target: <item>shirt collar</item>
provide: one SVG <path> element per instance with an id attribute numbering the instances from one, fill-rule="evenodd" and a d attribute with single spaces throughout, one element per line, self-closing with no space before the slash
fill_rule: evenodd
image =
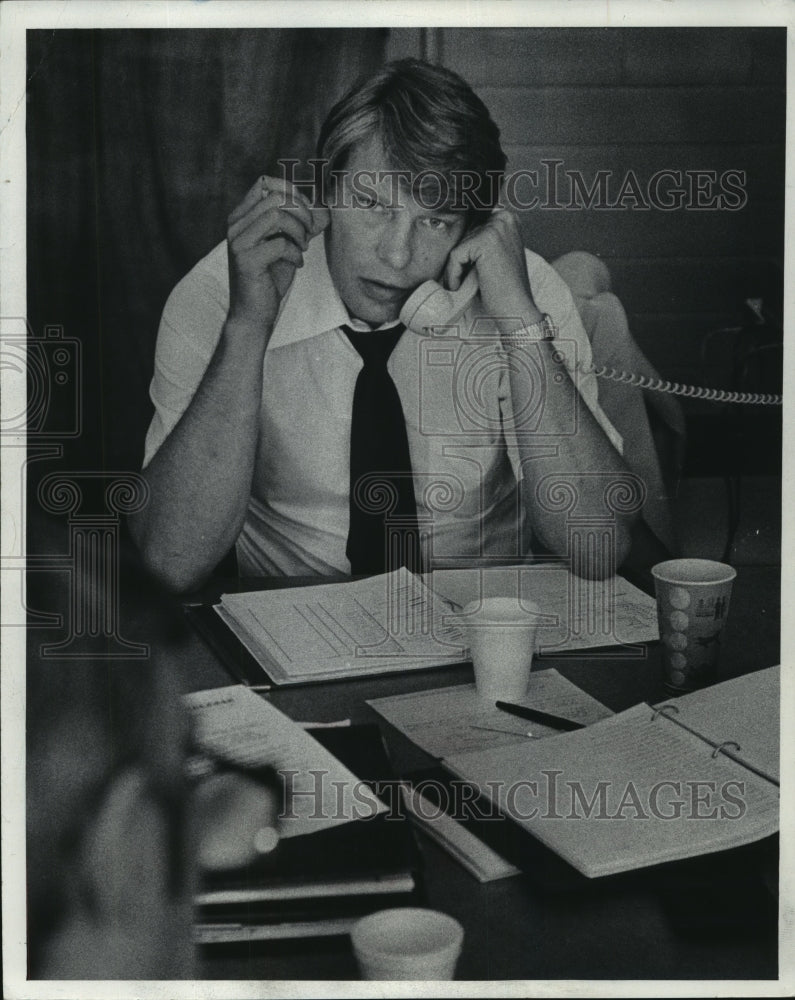
<path id="1" fill-rule="evenodd" d="M 349 322 L 348 313 L 334 286 L 327 264 L 324 239 L 321 235 L 311 240 L 303 258 L 305 266 L 296 269 L 294 280 L 283 302 L 268 348 L 276 348 L 310 338 Z"/>
<path id="2" fill-rule="evenodd" d="M 357 330 L 366 331 L 371 329 L 367 324 L 350 316 L 335 287 L 329 271 L 325 249 L 325 241 L 322 235 L 311 240 L 303 258 L 305 267 L 297 268 L 293 282 L 283 301 L 268 347 L 273 349 L 302 341 L 345 325 Z M 377 329 L 393 328 L 396 321 L 392 320 Z"/>

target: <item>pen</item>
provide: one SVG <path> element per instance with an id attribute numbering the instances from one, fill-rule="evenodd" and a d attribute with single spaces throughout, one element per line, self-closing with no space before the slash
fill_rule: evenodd
<path id="1" fill-rule="evenodd" d="M 585 728 L 585 724 L 560 717 L 552 714 L 527 707 L 501 701 L 496 701 L 496 707 L 501 710 L 510 714 L 564 730 L 569 731 Z"/>

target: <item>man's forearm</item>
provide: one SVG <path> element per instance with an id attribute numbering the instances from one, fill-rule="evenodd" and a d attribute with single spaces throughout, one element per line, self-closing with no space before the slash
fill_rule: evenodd
<path id="1" fill-rule="evenodd" d="M 556 481 L 570 485 L 577 516 L 605 517 L 605 492 L 611 478 L 618 483 L 628 472 L 625 463 L 579 395 L 569 372 L 561 360 L 555 341 L 540 340 L 524 346 L 508 347 L 511 395 L 524 482 L 524 497 L 531 526 L 547 548 L 560 554 L 568 553 L 568 518 L 574 508 L 550 510 L 555 504 L 541 504 L 535 489 L 544 477 L 554 476 Z M 629 550 L 631 526 L 637 514 L 612 513 L 615 544 L 615 567 L 619 566 Z M 575 567 L 584 575 L 597 575 L 603 572 L 601 558 L 590 560 L 594 564 Z"/>
<path id="2" fill-rule="evenodd" d="M 173 590 L 184 591 L 196 586 L 208 575 L 234 543 L 242 527 L 248 503 L 258 440 L 264 352 L 268 337 L 263 329 L 227 321 L 205 375 L 189 406 L 143 473 L 151 490 L 150 504 L 130 519 L 130 530 L 149 569 Z"/>

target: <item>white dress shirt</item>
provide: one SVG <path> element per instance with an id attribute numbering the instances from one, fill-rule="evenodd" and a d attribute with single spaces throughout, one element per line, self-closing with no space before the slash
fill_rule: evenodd
<path id="1" fill-rule="evenodd" d="M 353 391 L 363 361 L 339 326 L 361 326 L 349 317 L 329 275 L 323 238 L 313 239 L 282 306 L 264 359 L 261 422 L 251 496 L 245 522 L 237 542 L 238 564 L 243 575 L 326 575 L 351 571 L 345 552 L 349 523 L 350 426 Z M 478 309 L 477 301 L 460 322 L 457 336 L 425 337 L 406 330 L 387 364 L 400 396 L 406 420 L 418 512 L 433 518 L 430 548 L 425 553 L 428 566 L 474 560 L 483 555 L 513 557 L 527 552 L 529 544 L 519 495 L 517 446 L 510 438 L 511 410 L 508 371 L 496 336 L 480 338 L 481 329 L 470 327 Z M 229 303 L 227 248 L 224 241 L 202 259 L 174 289 L 165 306 L 159 330 L 150 394 L 156 410 L 146 438 L 145 467 L 189 404 L 211 360 L 225 322 Z M 526 250 L 531 289 L 538 308 L 552 316 L 562 345 L 576 344 L 577 359 L 590 363 L 590 347 L 566 283 L 541 257 Z M 595 377 L 575 376 L 580 395 L 619 452 L 622 440 L 599 407 Z"/>

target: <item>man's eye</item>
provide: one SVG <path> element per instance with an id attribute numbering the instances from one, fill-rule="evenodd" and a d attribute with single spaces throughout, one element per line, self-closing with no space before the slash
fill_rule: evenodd
<path id="1" fill-rule="evenodd" d="M 355 200 L 357 207 L 368 209 L 381 209 L 383 208 L 375 197 L 360 193 L 356 193 Z"/>
<path id="2" fill-rule="evenodd" d="M 444 232 L 448 230 L 451 224 L 446 219 L 435 217 L 428 217 L 422 220 L 425 226 L 435 231 Z"/>

